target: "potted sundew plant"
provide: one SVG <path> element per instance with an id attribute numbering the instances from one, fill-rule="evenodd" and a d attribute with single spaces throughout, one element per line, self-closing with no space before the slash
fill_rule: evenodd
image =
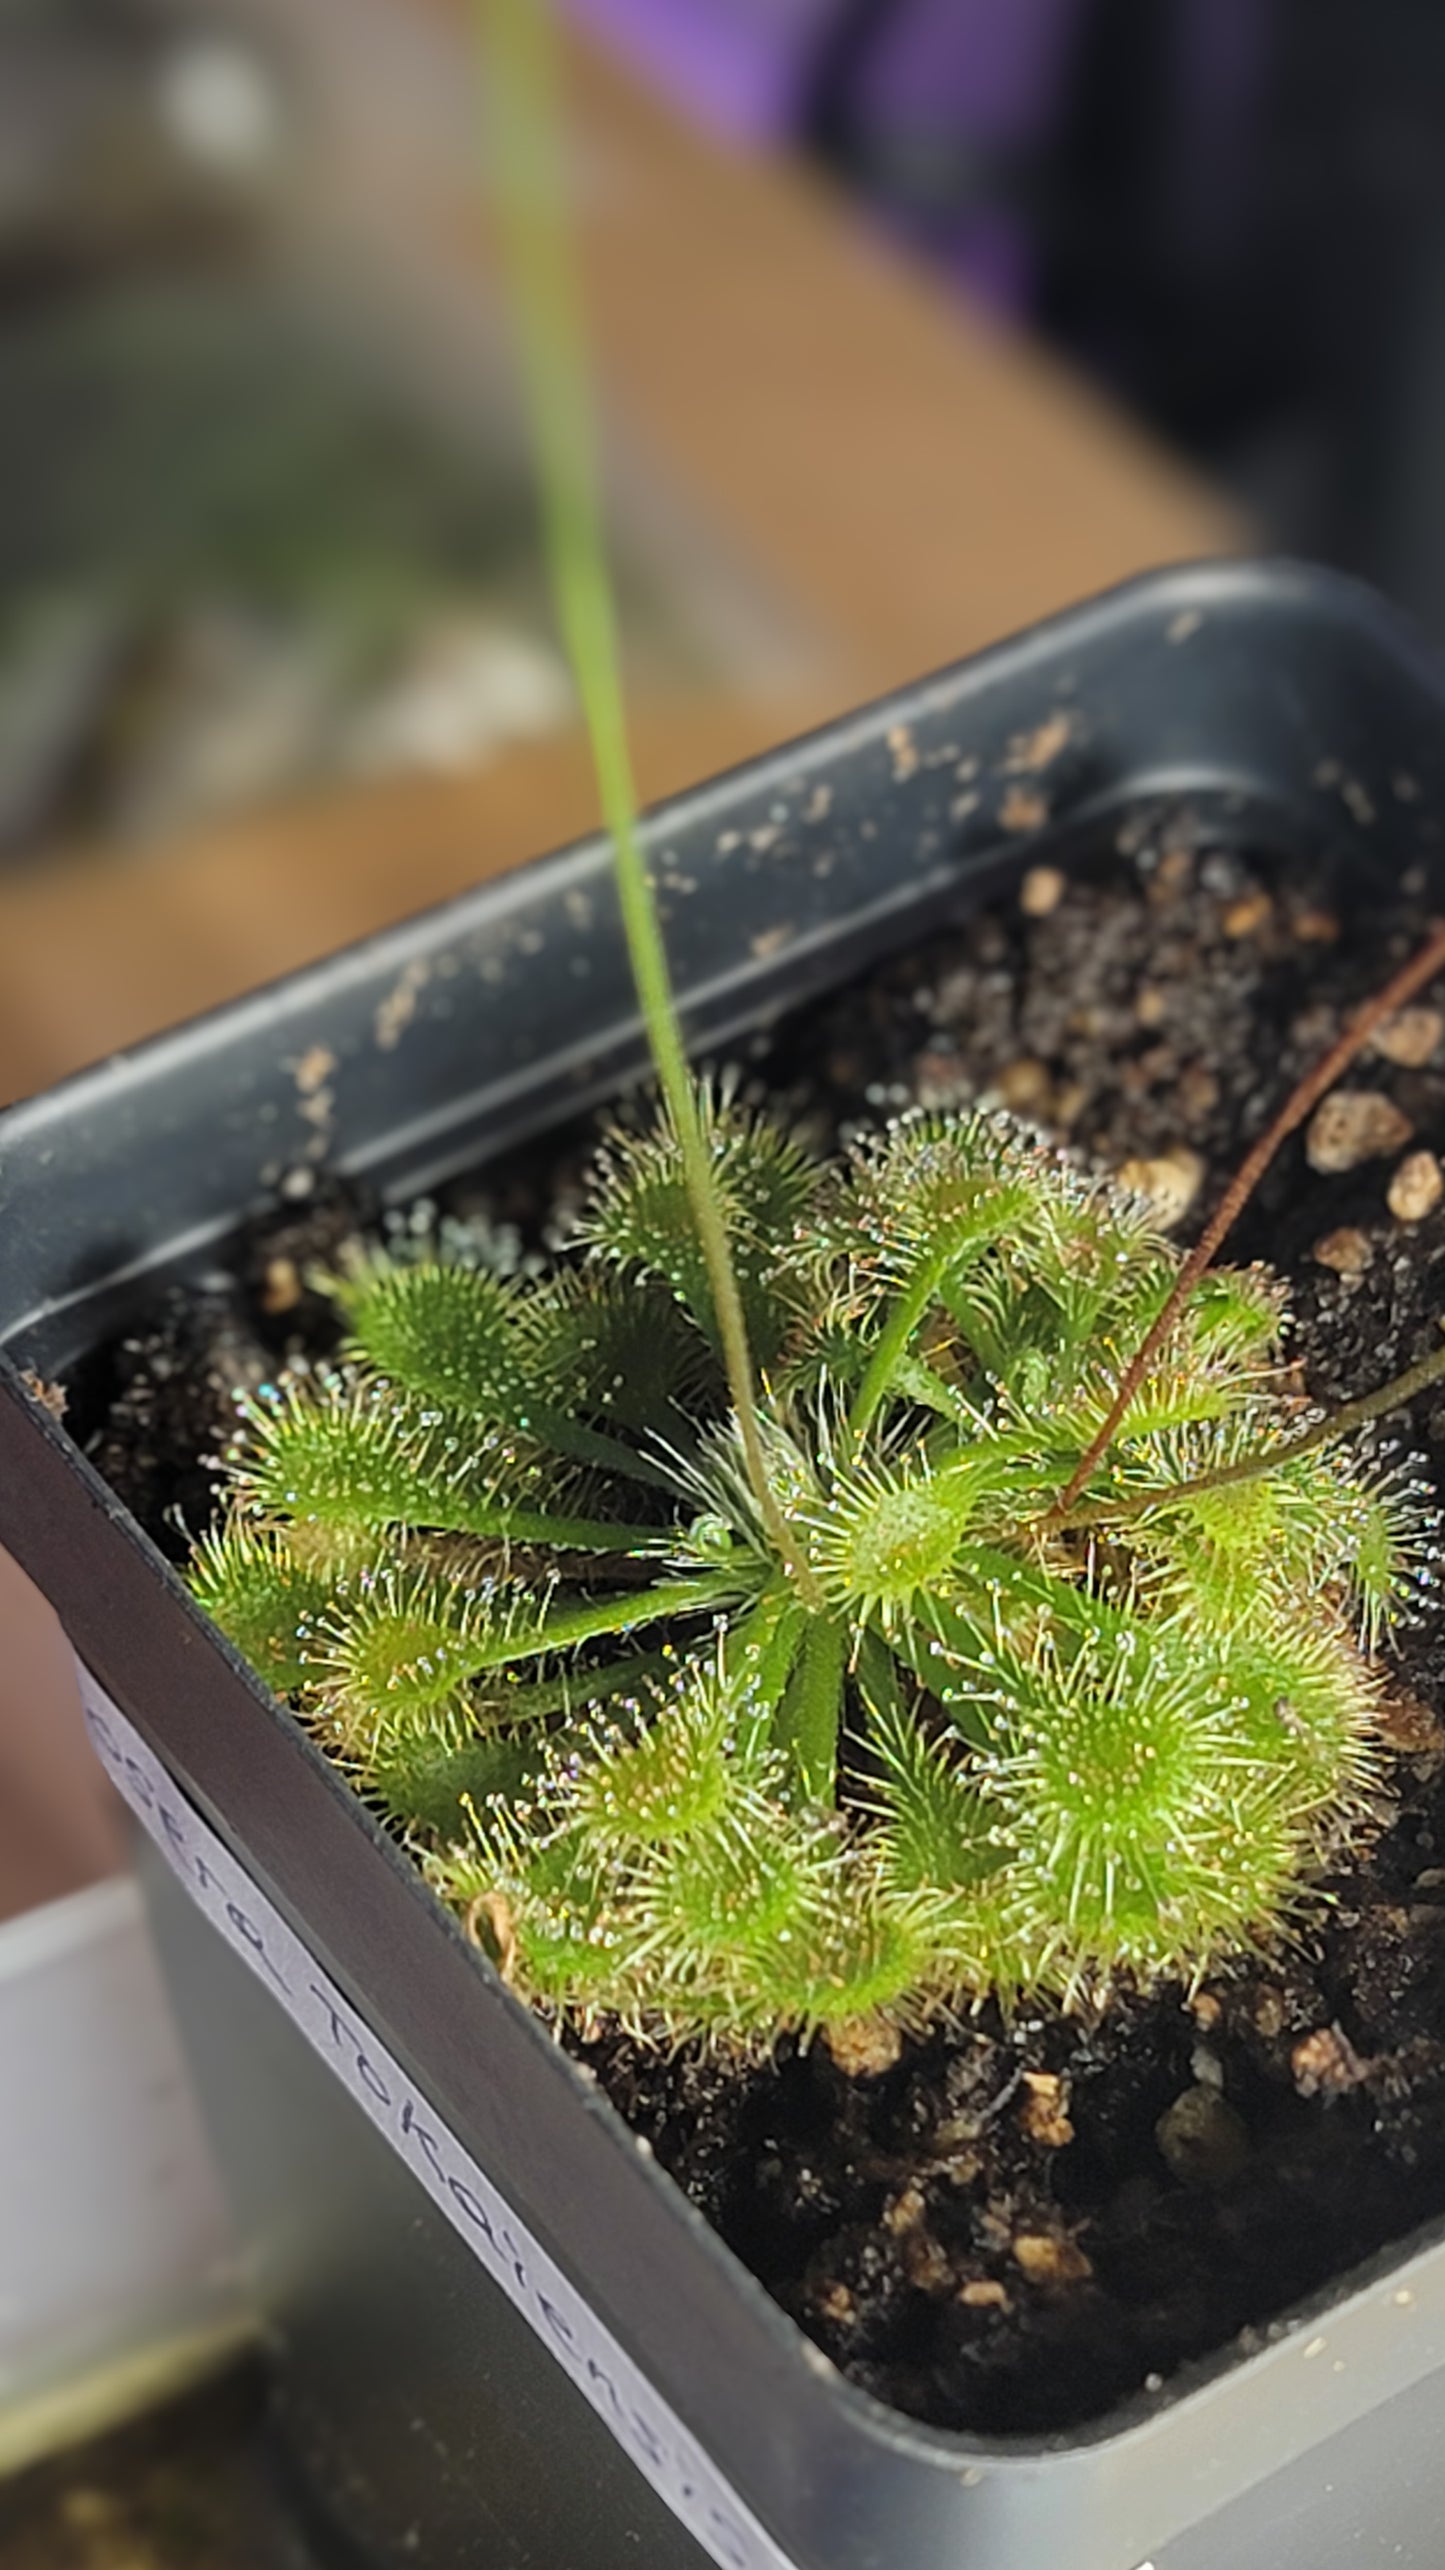
<path id="1" fill-rule="evenodd" d="M 1433 1585 L 1437 1546 L 1428 1479 L 1360 1439 L 1445 1374 L 1415 1232 L 1345 1396 L 1313 1402 L 1286 1337 L 1289 1289 L 1265 1262 L 1216 1263 L 1250 1198 L 1289 1231 L 1277 1155 L 1308 1118 L 1313 1169 L 1349 1171 L 1411 1134 L 1408 1105 L 1340 1087 L 1374 1043 L 1435 1113 L 1424 995 L 1445 949 L 1409 888 L 1363 988 L 1332 963 L 1324 1039 L 1265 1122 L 1251 1053 L 1233 1119 L 1258 1137 L 1186 1254 L 1170 1244 L 1145 1162 L 1130 1184 L 993 1101 L 872 1115 L 824 1149 L 736 1079 L 690 1072 L 629 787 L 565 273 L 531 9 L 498 10 L 516 241 L 563 615 L 595 733 L 611 843 L 395 937 L 8 1120 L 7 1345 L 0 1529 L 54 1597 L 80 1652 L 98 1744 L 162 1853 L 241 1959 L 232 1962 L 156 1878 L 157 1920 L 276 2336 L 288 2448 L 329 2513 L 378 2558 L 473 2559 L 480 2534 L 598 2560 L 829 2570 L 958 2557 L 997 2570 L 1065 2540 L 1083 2569 L 1203 2561 L 1194 2536 L 1276 2570 L 1282 2506 L 1320 2559 L 1376 2519 L 1364 2417 L 1386 2405 L 1397 2437 L 1435 2358 L 1410 2319 L 1445 2292 L 1433 2248 L 1295 2327 L 1263 2284 L 1252 2361 L 1168 2386 L 1147 2353 L 1208 2357 L 1222 2335 L 1198 2262 L 1281 2229 L 1280 2276 L 1309 2288 L 1445 2199 L 1427 1974 L 1404 2040 L 1372 2062 L 1296 1966 L 1374 1845 L 1421 1872 L 1437 1727 L 1383 1651 Z M 1401 857 L 1423 845 L 1439 686 L 1348 592 L 1294 576 L 1217 571 L 1144 588 L 693 799 L 653 826 L 672 879 L 722 891 L 684 990 L 734 1028 L 777 1001 L 775 893 L 832 906 L 830 979 L 927 909 L 970 848 L 995 886 L 1004 842 L 1051 828 L 1061 866 L 1093 817 L 1145 802 L 1156 729 L 1204 813 L 1289 816 L 1296 839 L 1374 827 L 1372 789 L 1317 748 L 1305 787 L 1294 715 L 1240 673 L 1285 648 L 1323 710 L 1366 702 Z M 356 1084 L 337 1160 L 401 1197 L 557 1107 L 581 1061 L 594 1096 L 624 1052 L 626 951 L 661 1097 L 594 1140 L 562 1246 L 517 1264 L 462 1224 L 386 1230 L 317 1194 L 317 1156 L 257 1158 L 288 1085 Z M 1310 988 L 1321 899 L 1197 888 L 1193 853 L 1158 822 L 1135 837 L 1159 878 L 1130 896 L 1161 956 L 1143 1025 L 1200 954 L 1293 938 Z M 453 1104 L 462 952 L 503 1012 L 482 1105 Z M 97 1459 L 185 1560 L 187 1602 L 52 1417 L 60 1373 Z M 600 2082 L 810 2333 L 759 2294 L 599 2097 Z M 249 1296 L 281 1364 L 237 1344 L 213 1261 L 241 1217 Z M 191 1282 L 160 1336 L 105 1340 L 134 1287 L 180 1267 Z M 1376 1255 L 1362 1218 L 1322 1263 L 1348 1294 Z M 238 1393 L 210 1524 L 208 1448 L 222 1376 Z M 396 1046 L 431 981 L 425 1070 Z M 1383 1966 L 1365 1934 L 1357 1994 L 1411 1951 L 1398 1925 Z M 1167 962 L 1176 896 L 1204 943 Z M 804 2244 L 796 2290 L 778 2286 L 782 2232 Z M 1054 867 L 1025 904 L 1043 917 L 1067 887 Z M 268 1169 L 291 1210 L 257 1220 Z M 1309 2182 L 1321 2239 L 1294 2237 Z M 1098 1042 L 1086 1007 L 1057 1047 Z M 600 906 L 613 859 L 621 939 Z M 1182 2272 L 1199 2313 L 1160 2301 Z"/>
<path id="2" fill-rule="evenodd" d="M 1074 873 L 1013 964 L 1017 1006 L 1058 1013 L 1051 1122 L 1096 1035 L 1122 921 L 1125 976 L 1181 1013 L 1285 978 L 1289 1023 L 1236 1014 L 1203 1080 L 1132 1094 L 1107 1072 L 1083 1126 L 1147 1173 L 1162 1117 L 1205 1146 L 1293 1076 L 1322 1012 L 1339 1031 L 1252 1157 L 1287 1139 L 1218 1265 L 1228 1190 L 1184 1254 L 1155 1201 L 991 1104 L 888 1113 L 895 1028 L 960 989 L 955 1056 L 908 1036 L 917 1085 L 949 1061 L 987 1092 L 1019 1039 L 971 1013 L 997 983 L 1011 895 L 774 1039 L 771 1111 L 756 1070 L 684 1089 L 725 1239 L 747 1363 L 744 1412 L 669 1106 L 531 1147 L 524 1254 L 503 1236 L 521 1165 L 487 1183 L 503 1232 L 445 1197 L 430 1218 L 367 1213 L 374 1181 L 397 1206 L 558 1108 L 577 1069 L 575 986 L 557 966 L 599 952 L 603 847 L 439 917 L 15 1112 L 0 1133 L 7 1198 L 0 1533 L 56 1602 L 84 1665 L 102 1752 L 238 1962 L 153 1867 L 155 1911 L 206 2104 L 261 2280 L 288 2448 L 328 2511 L 380 2558 L 411 2532 L 463 2560 L 479 2520 L 607 2563 L 1026 2562 L 1068 2517 L 1075 2557 L 1099 2570 L 1198 2539 L 1273 2570 L 1282 2492 L 1312 2543 L 1433 2509 L 1411 2409 L 1431 2397 L 1437 2252 L 1330 2283 L 1442 2201 L 1432 1481 L 1398 1432 L 1433 1436 L 1439 1222 L 1391 1209 L 1444 1104 L 1439 1071 L 1395 1058 L 1435 1015 L 1433 931 L 1392 971 L 1419 896 L 1331 896 L 1359 924 L 1321 957 L 1320 893 L 1279 877 L 1270 928 L 1220 924 L 1258 894 L 1211 890 L 1219 857 Z M 923 757 L 980 742 L 999 796 L 1037 644 L 657 818 L 676 865 L 833 786 L 830 848 L 872 865 L 877 888 L 933 827 Z M 1427 750 L 1436 699 L 1325 584 L 1213 570 L 1094 609 L 1049 639 L 1096 741 L 1187 610 L 1219 625 L 1213 686 L 1287 642 L 1329 711 L 1380 682 L 1400 695 L 1368 774 Z M 734 1022 L 776 990 L 768 875 L 717 856 Z M 335 1058 L 339 1157 L 361 1192 L 328 1196 L 296 1106 L 296 1064 Z M 1391 1152 L 1336 1175 L 1319 1116 L 1389 1091 Z M 498 1009 L 478 1112 L 454 1000 L 461 965 Z M 586 1018 L 605 1068 L 626 1022 L 620 943 Z M 377 1043 L 395 989 L 435 991 L 412 1053 Z M 790 1124 L 804 1057 L 841 1149 Z M 860 871 L 830 970 L 840 982 L 873 897 Z M 920 749 L 918 800 L 895 778 L 900 724 Z"/>

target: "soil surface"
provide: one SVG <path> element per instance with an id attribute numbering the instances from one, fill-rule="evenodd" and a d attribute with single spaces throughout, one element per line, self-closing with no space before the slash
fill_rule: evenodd
<path id="1" fill-rule="evenodd" d="M 647 2050 L 615 2035 L 572 2041 L 665 2166 L 776 2298 L 853 2381 L 920 2419 L 992 2432 L 1061 2429 L 1163 2385 L 1182 2366 L 1271 2332 L 1291 2306 L 1445 2207 L 1445 1614 L 1428 1605 L 1390 1643 L 1392 1774 L 1370 1845 L 1328 1885 L 1307 1930 L 1186 1990 L 1121 1988 L 1096 2020 L 1040 2008 L 911 2041 L 881 2070 L 839 2066 L 825 2046 L 785 2044 L 761 2067 Z M 1168 1200 L 1186 1242 L 1291 1084 L 1423 934 L 1424 884 L 1347 886 L 1161 832 L 1102 855 L 1068 879 L 1039 866 L 1017 893 L 753 1040 L 743 1075 L 821 1146 L 913 1104 L 998 1100 Z M 1290 1349 L 1311 1392 L 1334 1401 L 1373 1388 L 1434 1347 L 1445 1302 L 1445 1201 L 1433 1153 L 1445 1150 L 1445 983 L 1348 1073 L 1344 1140 L 1313 1127 L 1287 1144 L 1231 1244 L 1235 1258 L 1267 1256 L 1291 1277 L 1296 1321 Z M 213 1280 L 94 1362 L 70 1389 L 73 1427 L 139 1515 L 176 1555 L 207 1520 L 234 1388 L 328 1346 L 328 1306 L 305 1288 L 307 1266 L 369 1217 L 366 1206 L 315 1197 L 251 1238 L 238 1274 Z M 518 1155 L 402 1220 L 423 1231 L 461 1225 L 504 1265 L 543 1254 L 573 1193 L 593 1128 L 577 1127 L 545 1158 Z M 1445 1468 L 1445 1391 L 1383 1434 Z"/>

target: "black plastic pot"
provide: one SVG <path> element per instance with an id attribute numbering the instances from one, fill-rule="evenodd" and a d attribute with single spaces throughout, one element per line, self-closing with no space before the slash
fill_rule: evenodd
<path id="1" fill-rule="evenodd" d="M 66 1369 L 171 1274 L 215 1266 L 240 1221 L 321 1159 L 402 1198 L 608 1089 L 641 1059 L 604 847 L 570 850 L 82 1077 L 0 1121 L 0 1537 L 53 1600 L 84 1664 L 100 1744 L 156 1841 L 155 1907 L 196 2069 L 258 2272 L 289 2449 L 324 2509 L 376 2562 L 642 2570 L 718 2561 L 728 2570 L 1035 2570 L 1047 2560 L 1078 2570 L 1321 2570 L 1366 2558 L 1436 2565 L 1445 2506 L 1445 2248 L 1434 2233 L 1351 2277 L 1247 2359 L 1222 2358 L 1166 2393 L 1073 2437 L 998 2443 L 921 2429 L 846 2386 L 731 2258 L 609 2108 L 487 1970 L 320 1755 L 191 1605 L 180 1583 L 21 1380 Z M 1156 799 L 1183 801 L 1214 840 L 1336 853 L 1362 869 L 1434 855 L 1445 810 L 1445 674 L 1368 594 L 1293 568 L 1209 566 L 1138 583 L 674 803 L 647 825 L 692 1034 L 702 1040 L 753 1023 L 1039 859 L 1076 851 Z"/>

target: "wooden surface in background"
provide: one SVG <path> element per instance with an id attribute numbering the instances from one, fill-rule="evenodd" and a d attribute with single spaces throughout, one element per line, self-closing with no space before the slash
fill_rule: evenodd
<path id="1" fill-rule="evenodd" d="M 653 800 L 1145 566 L 1238 544 L 1241 528 L 1195 481 L 1048 358 L 985 323 L 868 235 L 859 217 L 800 171 L 729 152 L 698 137 L 616 69 L 578 48 L 574 84 L 585 183 L 587 280 L 604 383 L 644 478 L 649 460 L 793 627 L 817 638 L 813 667 L 787 692 L 690 693 L 644 702 L 634 712 L 640 791 Z M 592 827 L 595 805 L 583 745 L 573 738 L 515 749 L 463 782 L 409 781 L 346 789 L 146 855 L 66 855 L 0 885 L 0 1097 L 14 1096 Z M 376 198 L 404 205 L 409 235 L 456 265 L 463 295 L 484 249 L 453 0 L 332 0 L 331 35 L 351 33 L 352 157 Z M 382 82 L 368 76 L 367 13 L 416 49 L 422 78 Z M 462 94 L 456 129 L 431 130 L 438 97 Z"/>
<path id="2" fill-rule="evenodd" d="M 114 1873 L 125 1859 L 126 1826 L 120 1805 L 96 1761 L 86 1734 L 72 1657 L 52 1610 L 7 1553 L 0 1553 L 0 1921 Z"/>
<path id="3" fill-rule="evenodd" d="M 230 823 L 194 840 L 149 854 L 61 858 L 0 887 L 0 1097 L 26 1094 L 183 1016 L 191 1015 L 596 827 L 596 799 L 587 744 L 576 734 L 511 749 L 473 777 L 378 780 L 327 793 L 310 806 Z M 763 744 L 769 725 L 754 704 L 684 700 L 660 713 L 642 707 L 634 723 L 633 744 L 640 794 L 655 801 L 738 761 Z"/>

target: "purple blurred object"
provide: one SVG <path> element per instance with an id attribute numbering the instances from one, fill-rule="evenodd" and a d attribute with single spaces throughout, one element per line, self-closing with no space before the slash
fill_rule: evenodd
<path id="1" fill-rule="evenodd" d="M 977 296 L 1008 313 L 1028 312 L 1036 297 L 1054 158 L 1099 43 L 1117 65 L 1156 67 L 1158 90 L 1135 114 L 1158 139 L 1155 197 L 1140 221 L 1208 261 L 1237 233 L 1264 49 L 1279 0 L 1136 0 L 1137 30 L 1127 5 L 1090 0 L 561 0 L 572 18 L 630 61 L 701 127 L 734 143 L 807 146 L 894 229 Z"/>
<path id="2" fill-rule="evenodd" d="M 709 131 L 732 141 L 759 143 L 786 139 L 793 133 L 817 48 L 837 14 L 837 0 L 565 0 L 567 16 L 639 66 L 664 93 Z"/>
<path id="3" fill-rule="evenodd" d="M 1048 140 L 1065 86 L 1071 34 L 1085 0 L 895 0 L 891 8 L 860 8 L 851 0 L 565 0 L 571 18 L 630 60 L 705 129 L 731 141 L 758 144 L 812 138 L 820 109 L 847 131 L 847 147 L 832 157 L 886 216 L 992 302 L 1013 309 L 1026 300 L 1032 275 L 1027 219 L 1011 200 L 1015 175 Z"/>
<path id="4" fill-rule="evenodd" d="M 870 183 L 904 229 L 972 290 L 1000 308 L 1018 310 L 1029 302 L 1033 279 L 1029 185 L 1064 109 L 1075 36 L 1086 0 L 923 0 L 906 0 L 876 14 L 854 65 L 854 118 L 865 186 Z"/>

